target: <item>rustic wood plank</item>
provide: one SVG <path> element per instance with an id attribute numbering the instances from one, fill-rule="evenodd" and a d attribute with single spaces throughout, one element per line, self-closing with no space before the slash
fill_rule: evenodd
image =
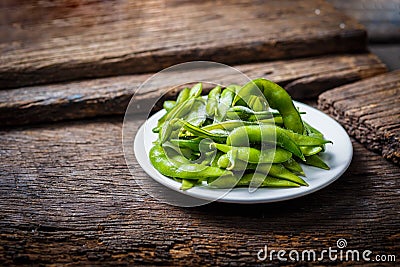
<path id="1" fill-rule="evenodd" d="M 93 121 L 69 122 L 31 128 L 19 128 L 0 132 L 0 138 L 2 163 L 0 170 L 0 265 L 23 264 L 124 265 L 128 264 L 203 265 L 247 265 L 279 264 L 278 260 L 262 262 L 257 261 L 257 252 L 266 245 L 271 249 L 319 250 L 330 247 L 335 248 L 337 239 L 346 238 L 349 249 L 370 249 L 375 254 L 397 254 L 400 249 L 399 195 L 400 185 L 399 180 L 400 168 L 369 151 L 353 139 L 354 153 L 353 161 L 348 171 L 336 182 L 323 190 L 295 200 L 265 205 L 239 205 L 215 203 L 195 208 L 179 208 L 160 203 L 140 189 L 126 168 L 121 145 L 121 119 L 106 118 Z M 135 179 L 149 179 L 137 164 Z M 365 267 L 365 261 L 345 263 Z M 322 261 L 321 265 L 333 265 L 328 261 Z"/>
<path id="2" fill-rule="evenodd" d="M 209 60 L 232 64 L 343 52 L 366 51 L 366 33 L 363 27 L 322 0 L 305 0 L 293 2 L 288 0 L 250 1 L 246 0 L 224 1 L 183 1 L 177 0 L 165 2 L 160 0 L 146 1 L 72 1 L 58 1 L 54 2 L 40 1 L 35 3 L 20 0 L 5 2 L 0 8 L 5 17 L 0 22 L 3 36 L 0 40 L 0 88 L 7 88 L 77 79 L 156 71 L 176 63 L 194 60 Z"/>
<path id="3" fill-rule="evenodd" d="M 5 90 L 0 91 L 0 126 L 19 125 L 29 123 L 33 123 L 90 117 L 101 115 L 123 114 L 134 92 L 150 75 L 143 74 L 137 75 L 123 76 L 60 84 Z M 325 90 L 382 73 L 386 71 L 385 67 L 374 54 L 356 54 L 354 55 L 340 55 L 281 61 L 240 65 L 234 67 L 251 78 L 266 77 L 284 86 L 295 99 L 313 98 Z M 240 81 L 232 73 L 226 74 L 221 69 L 215 70 L 209 68 L 201 70 L 202 75 L 225 85 Z M 145 91 L 137 92 L 142 100 L 151 103 L 166 93 L 170 88 L 165 87 L 166 80 L 161 84 L 157 84 Z M 165 97 L 170 97 L 174 93 L 170 93 Z M 197 75 L 200 70 L 196 70 Z"/>
<path id="4" fill-rule="evenodd" d="M 353 136 L 368 148 L 381 154 L 385 158 L 399 164 L 400 160 L 400 70 L 392 72 L 340 87 L 326 92 L 320 95 L 318 101 L 318 107 L 328 113 L 344 125 L 349 134 Z"/>

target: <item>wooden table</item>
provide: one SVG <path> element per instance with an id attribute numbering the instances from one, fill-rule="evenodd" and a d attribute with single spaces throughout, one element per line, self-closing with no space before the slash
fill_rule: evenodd
<path id="1" fill-rule="evenodd" d="M 273 249 L 320 249 L 335 245 L 338 238 L 345 238 L 350 249 L 369 249 L 376 253 L 396 254 L 399 250 L 399 168 L 355 142 L 353 161 L 348 171 L 336 182 L 324 189 L 308 196 L 275 204 L 255 205 L 240 205 L 215 203 L 195 208 L 181 208 L 162 203 L 151 197 L 136 184 L 135 179 L 150 179 L 137 165 L 137 173 L 133 178 L 126 167 L 121 145 L 121 117 L 82 121 L 13 129 L 1 133 L 2 159 L 0 195 L 1 215 L 1 257 L 3 263 L 92 263 L 149 263 L 216 265 L 241 264 L 262 264 L 257 259 L 257 252 L 266 245 Z"/>
<path id="2" fill-rule="evenodd" d="M 182 1 L 147 1 L 140 4 L 128 1 L 113 5 L 101 2 L 61 1 L 63 17 L 59 19 L 50 7 L 30 7 L 23 1 L 6 1 L 2 11 L 21 10 L 8 15 L 14 23 L 10 27 L 26 26 L 3 39 L 0 69 L 0 108 L 1 112 L 0 151 L 0 265 L 22 264 L 33 265 L 126 265 L 130 264 L 171 265 L 261 265 L 283 264 L 276 259 L 264 261 L 257 260 L 257 253 L 267 245 L 269 250 L 317 250 L 336 248 L 337 239 L 346 238 L 348 249 L 371 250 L 373 255 L 397 255 L 400 250 L 399 166 L 370 151 L 353 139 L 354 153 L 353 160 L 347 172 L 333 184 L 313 194 L 293 200 L 270 204 L 244 205 L 215 203 L 193 208 L 174 207 L 156 200 L 141 189 L 134 180 L 150 179 L 136 162 L 135 174 L 131 175 L 125 163 L 121 140 L 122 116 L 129 100 L 138 85 L 151 75 L 137 72 L 156 70 L 185 60 L 210 59 L 233 64 L 251 77 L 267 77 L 281 84 L 299 99 L 316 107 L 316 96 L 326 90 L 387 72 L 385 66 L 373 55 L 365 52 L 365 31 L 358 23 L 339 13 L 323 1 L 259 1 L 251 5 L 245 0 L 228 3 L 209 1 L 199 4 Z M 141 42 L 130 45 L 138 37 L 138 32 L 111 32 L 126 24 L 141 30 Z M 139 92 L 144 100 L 152 100 L 166 91 L 160 87 L 153 91 Z M 366 265 L 365 261 L 333 262 L 326 258 L 317 264 L 326 265 L 339 264 Z M 28 32 L 42 32 L 47 29 L 49 34 L 37 38 L 21 41 Z M 90 27 L 80 35 L 72 29 L 79 24 Z M 146 46 L 148 38 L 152 40 L 162 31 L 160 42 Z M 139 119 L 134 122 L 133 135 L 144 120 Z M 23 12 L 34 13 L 24 25 Z M 109 49 L 120 39 L 122 48 Z M 96 13 L 90 13 L 96 7 L 100 14 L 94 24 Z M 104 15 L 111 10 L 117 15 L 110 17 Z M 287 262 L 291 266 L 307 263 Z M 378 265 L 397 265 L 393 261 Z M 214 39 L 222 33 L 222 39 Z M 89 80 L 81 79 L 103 77 Z"/>

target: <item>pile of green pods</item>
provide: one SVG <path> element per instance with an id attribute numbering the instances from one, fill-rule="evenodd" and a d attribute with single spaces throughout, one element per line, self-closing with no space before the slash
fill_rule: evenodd
<path id="1" fill-rule="evenodd" d="M 307 182 L 300 176 L 306 177 L 300 163 L 328 170 L 329 166 L 321 159 L 320 154 L 324 152 L 326 143 L 333 143 L 323 138 L 323 134 L 302 119 L 301 114 L 294 104 L 289 94 L 280 86 L 266 79 L 258 78 L 242 86 L 231 85 L 224 88 L 217 86 L 209 91 L 208 95 L 202 96 L 203 85 L 199 83 L 190 88 L 184 88 L 178 95 L 177 100 L 168 100 L 164 102 L 163 107 L 166 112 L 159 120 L 153 132 L 158 133 L 158 137 L 149 153 L 150 160 L 153 166 L 162 174 L 180 182 L 182 191 L 197 186 L 205 186 L 211 188 L 255 187 L 267 187 L 280 188 L 308 186 Z"/>

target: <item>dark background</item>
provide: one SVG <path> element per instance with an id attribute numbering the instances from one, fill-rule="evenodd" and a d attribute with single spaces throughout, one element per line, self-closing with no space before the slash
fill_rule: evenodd
<path id="1" fill-rule="evenodd" d="M 400 0 L 339 0 L 327 0 L 331 3 L 338 9 L 341 10 L 348 15 L 356 19 L 366 27 L 368 33 L 369 47 L 371 52 L 379 56 L 382 61 L 386 64 L 389 70 L 400 69 Z"/>

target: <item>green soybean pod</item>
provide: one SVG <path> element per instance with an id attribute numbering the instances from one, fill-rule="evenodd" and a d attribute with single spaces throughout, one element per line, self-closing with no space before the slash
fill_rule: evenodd
<path id="1" fill-rule="evenodd" d="M 332 143 L 331 141 L 315 136 L 311 136 L 299 134 L 293 132 L 282 128 L 278 129 L 281 131 L 282 131 L 292 139 L 297 145 L 302 146 L 321 146 L 328 143 Z"/>
<path id="2" fill-rule="evenodd" d="M 170 177 L 186 179 L 197 180 L 204 178 L 213 177 L 218 177 L 231 174 L 231 172 L 226 170 L 215 167 L 200 165 L 202 164 L 188 163 L 182 163 L 174 161 L 172 157 L 168 157 L 165 153 L 163 148 L 159 145 L 154 145 L 151 149 L 149 153 L 149 157 L 152 164 L 160 173 L 166 176 Z"/>
<path id="3" fill-rule="evenodd" d="M 306 161 L 304 163 L 311 166 L 317 167 L 323 169 L 328 170 L 331 168 L 317 155 L 311 155 L 313 156 L 306 157 Z"/>
<path id="4" fill-rule="evenodd" d="M 161 143 L 163 143 L 169 138 L 170 134 L 172 131 L 171 127 L 173 126 L 171 122 L 174 119 L 182 117 L 189 112 L 195 101 L 195 98 L 188 98 L 188 99 L 178 104 L 169 112 L 168 112 L 164 118 L 164 123 L 163 121 L 162 126 L 159 132 L 159 139 Z"/>
<path id="5" fill-rule="evenodd" d="M 258 125 L 258 123 L 256 122 L 250 122 L 239 120 L 227 120 L 229 121 L 218 122 L 220 123 L 215 123 L 205 126 L 202 127 L 203 130 L 209 131 L 216 130 L 216 129 L 230 131 L 236 128 L 246 125 Z"/>
<path id="6" fill-rule="evenodd" d="M 243 86 L 238 92 L 233 102 L 233 105 L 241 99 L 245 102 L 248 103 L 249 98 L 253 95 L 260 95 L 260 91 L 265 97 L 268 103 L 271 108 L 276 109 L 281 113 L 285 127 L 297 133 L 301 134 L 304 132 L 304 128 L 302 120 L 298 110 L 294 105 L 290 96 L 285 89 L 274 83 L 268 80 L 261 78 L 252 81 Z"/>
<path id="7" fill-rule="evenodd" d="M 280 148 L 264 150 L 259 150 L 255 148 L 247 147 L 234 147 L 227 145 L 214 143 L 213 145 L 219 150 L 223 152 L 227 153 L 232 150 L 233 151 L 229 153 L 234 153 L 235 156 L 240 160 L 251 163 L 279 163 L 287 161 L 288 159 L 292 157 L 292 153 L 286 150 Z"/>
<path id="8" fill-rule="evenodd" d="M 305 176 L 305 174 L 301 166 L 297 161 L 292 158 L 291 158 L 286 161 L 282 163 L 285 167 L 286 168 L 296 174 L 300 175 Z"/>
<path id="9" fill-rule="evenodd" d="M 243 171 L 249 168 L 251 164 L 239 159 L 238 158 L 236 154 L 239 151 L 231 150 L 229 152 L 220 157 L 220 158 L 218 162 L 218 167 L 228 169 L 226 170 Z"/>
<path id="10" fill-rule="evenodd" d="M 170 100 L 166 100 L 165 102 L 164 100 L 163 107 L 168 113 L 176 104 L 176 101 Z"/>
<path id="11" fill-rule="evenodd" d="M 299 187 L 300 185 L 296 183 L 286 180 L 273 177 L 258 173 L 249 173 L 251 174 L 246 174 L 241 177 L 232 174 L 220 177 L 217 179 L 211 179 L 209 185 L 210 187 L 219 188 L 226 188 L 241 187 L 250 186 L 252 180 L 260 185 L 260 187 L 283 188 L 288 187 Z"/>
<path id="12" fill-rule="evenodd" d="M 272 125 L 264 124 L 262 125 L 254 125 L 244 126 L 237 128 L 231 132 L 227 138 L 226 142 L 228 145 L 237 146 L 249 145 L 249 143 L 274 142 L 281 147 L 287 150 L 295 155 L 301 159 L 305 161 L 304 156 L 301 151 L 297 144 L 284 132 L 282 128 Z"/>
<path id="13" fill-rule="evenodd" d="M 169 114 L 172 110 L 179 108 L 176 106 L 179 106 L 189 98 L 190 89 L 188 88 L 184 88 L 178 95 L 175 105 L 169 110 L 166 109 L 167 111 L 165 115 L 161 117 L 158 121 L 157 127 L 154 130 L 153 128 L 153 132 L 159 132 L 160 129 L 163 123 L 168 119 L 170 115 Z M 159 129 L 156 129 L 157 128 Z"/>
<path id="14" fill-rule="evenodd" d="M 189 97 L 190 93 L 190 89 L 186 87 L 186 88 L 183 89 L 178 95 L 176 102 L 177 104 L 182 103 L 182 102 L 187 100 Z"/>
<path id="15" fill-rule="evenodd" d="M 218 165 L 221 169 L 225 167 L 228 170 L 236 171 L 253 170 L 257 173 L 261 173 L 266 175 L 291 181 L 299 184 L 304 186 L 308 186 L 307 182 L 306 182 L 301 178 L 287 169 L 281 164 L 267 164 L 263 163 L 257 164 L 247 164 L 246 162 L 239 160 L 235 160 L 233 161 L 229 159 L 229 155 L 226 154 Z"/>
<path id="16" fill-rule="evenodd" d="M 322 151 L 322 147 L 320 146 L 301 146 L 299 147 L 302 152 L 305 156 L 309 156 L 314 155 Z"/>
<path id="17" fill-rule="evenodd" d="M 260 187 L 279 187 L 277 188 L 284 187 L 299 187 L 300 185 L 291 181 L 283 179 L 276 178 L 271 176 L 260 173 L 251 173 L 249 174 L 245 174 L 239 181 L 236 186 L 249 186 L 252 182 L 253 184 L 255 183 L 260 184 Z"/>
<path id="18" fill-rule="evenodd" d="M 198 180 L 192 180 L 186 179 L 182 179 L 181 185 L 180 189 L 184 191 L 188 190 L 189 189 L 194 187 L 198 182 Z"/>
<path id="19" fill-rule="evenodd" d="M 220 122 L 224 120 L 227 112 L 231 106 L 235 95 L 235 88 L 231 86 L 228 86 L 223 90 L 221 94 L 217 111 L 214 118 L 214 122 Z"/>
<path id="20" fill-rule="evenodd" d="M 217 162 L 217 166 L 224 169 L 228 168 L 231 164 L 228 154 L 222 154 L 219 158 Z"/>
<path id="21" fill-rule="evenodd" d="M 275 115 L 271 112 L 266 110 L 258 111 L 257 112 L 247 107 L 243 106 L 235 106 L 230 108 L 227 112 L 227 116 L 225 116 L 229 119 L 238 119 L 251 121 L 255 121 L 263 119 L 269 119 L 273 117 Z"/>
<path id="22" fill-rule="evenodd" d="M 287 180 L 297 183 L 304 186 L 308 186 L 308 183 L 298 176 L 294 174 L 285 168 L 284 165 L 280 164 L 272 164 L 268 166 L 264 164 L 259 164 L 262 166 L 257 166 L 256 172 L 266 173 L 270 176 Z"/>
<path id="23" fill-rule="evenodd" d="M 198 127 L 193 125 L 190 123 L 183 120 L 179 119 L 179 121 L 184 129 L 190 132 L 196 136 L 205 138 L 209 138 L 215 141 L 216 142 L 225 142 L 227 137 L 227 135 L 218 133 L 212 133 L 208 131 L 202 129 Z"/>
<path id="24" fill-rule="evenodd" d="M 191 88 L 189 92 L 189 97 L 187 98 L 197 97 L 201 95 L 202 91 L 202 83 L 198 83 L 196 84 Z"/>
<path id="25" fill-rule="evenodd" d="M 202 138 L 196 138 L 192 139 L 187 139 L 189 140 L 183 139 L 171 139 L 170 142 L 175 145 L 181 148 L 186 148 L 190 149 L 195 152 L 199 152 L 199 145 Z"/>
<path id="26" fill-rule="evenodd" d="M 212 118 L 216 115 L 218 107 L 220 95 L 221 93 L 221 87 L 219 86 L 214 87 L 209 93 L 207 98 L 206 111 L 207 116 L 208 116 Z"/>

